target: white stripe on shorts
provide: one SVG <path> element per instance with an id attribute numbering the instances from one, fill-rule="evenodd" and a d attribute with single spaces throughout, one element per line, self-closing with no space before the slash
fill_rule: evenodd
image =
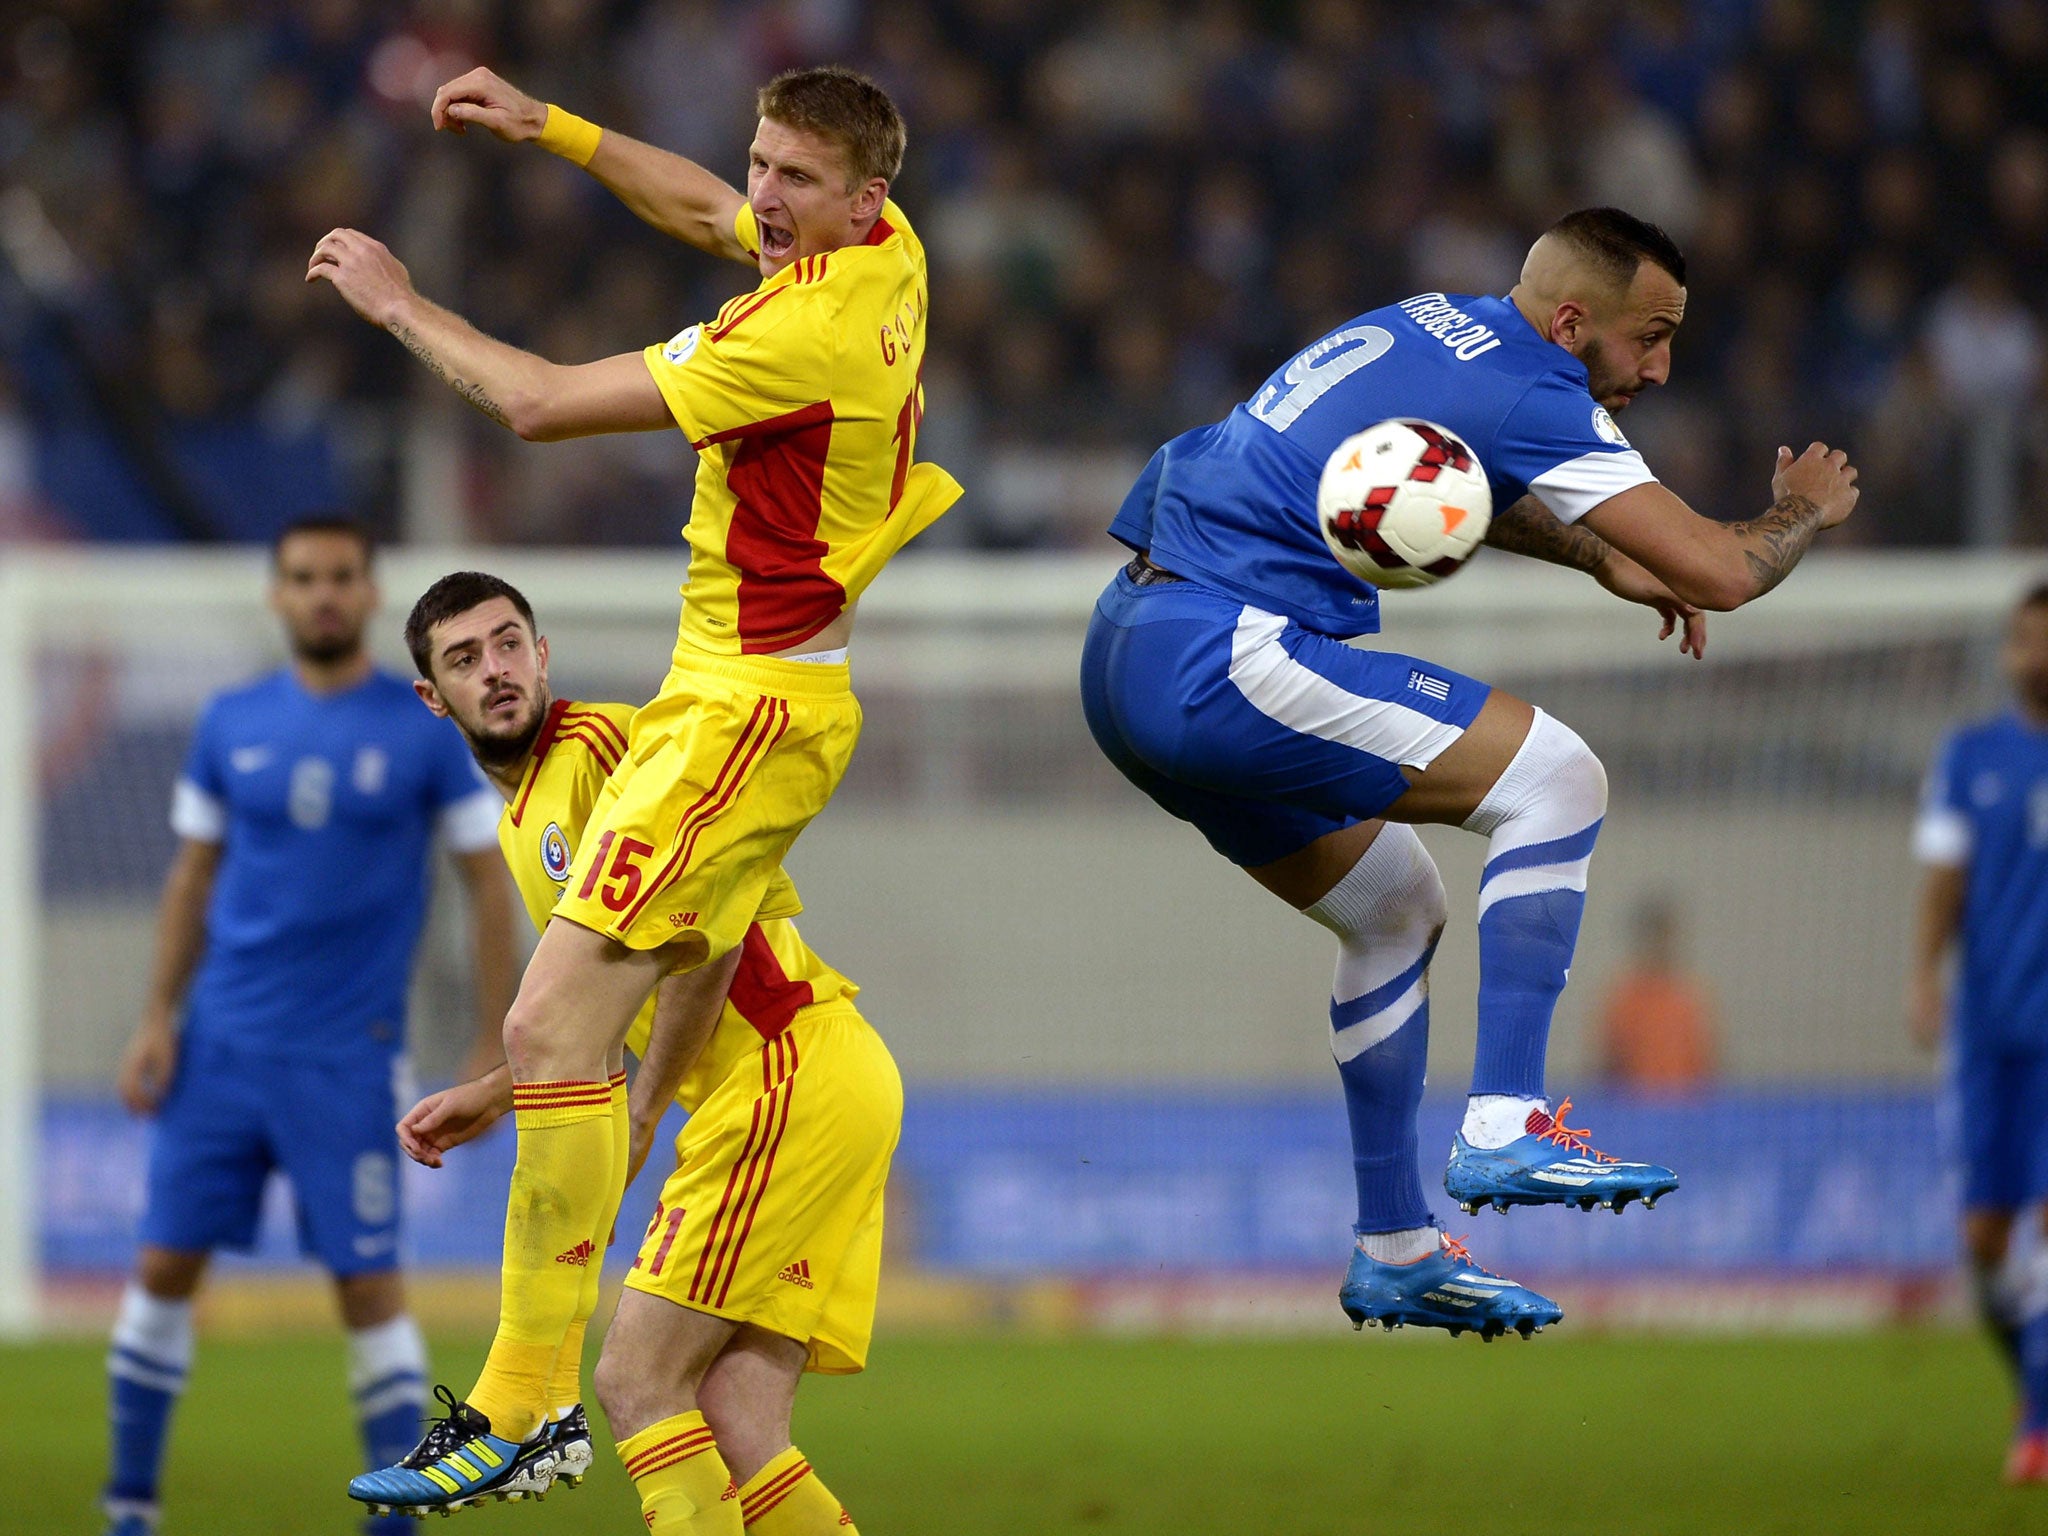
<path id="1" fill-rule="evenodd" d="M 1234 630 L 1229 678 L 1254 709 L 1292 730 L 1354 748 L 1402 766 L 1425 769 L 1464 732 L 1462 728 L 1393 701 L 1368 698 L 1351 692 L 1295 661 L 1279 642 L 1288 621 L 1246 605 Z"/>

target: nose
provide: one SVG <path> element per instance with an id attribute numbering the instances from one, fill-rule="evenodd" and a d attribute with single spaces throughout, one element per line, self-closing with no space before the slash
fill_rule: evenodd
<path id="1" fill-rule="evenodd" d="M 1670 342 L 1665 341 L 1652 348 L 1645 357 L 1638 373 L 1646 385 L 1662 385 L 1668 378 L 1670 370 Z"/>

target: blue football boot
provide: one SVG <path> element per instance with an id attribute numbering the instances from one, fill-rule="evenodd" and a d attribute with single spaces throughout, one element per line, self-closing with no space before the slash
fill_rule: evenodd
<path id="1" fill-rule="evenodd" d="M 553 1480 L 559 1460 L 548 1425 L 522 1444 L 492 1434 L 488 1417 L 455 1398 L 446 1386 L 436 1385 L 435 1395 L 449 1410 L 444 1418 L 434 1421 L 420 1444 L 397 1465 L 357 1476 L 348 1484 L 349 1497 L 367 1505 L 373 1514 L 423 1515 L 431 1511 L 446 1515 L 453 1510 L 490 1501 L 544 1497 Z"/>
<path id="2" fill-rule="evenodd" d="M 1374 1322 L 1390 1330 L 1407 1324 L 1445 1328 L 1456 1338 L 1471 1329 L 1487 1342 L 1511 1329 L 1525 1338 L 1562 1319 L 1561 1309 L 1549 1299 L 1475 1264 L 1461 1241 L 1441 1233 L 1438 1251 L 1403 1265 L 1379 1261 L 1355 1247 L 1338 1300 L 1357 1329 Z"/>
<path id="3" fill-rule="evenodd" d="M 1587 1130 L 1563 1123 L 1572 1101 L 1566 1097 L 1553 1114 L 1537 1109 L 1529 1113 L 1526 1134 L 1497 1149 L 1476 1149 L 1457 1133 L 1445 1177 L 1445 1190 L 1468 1214 L 1487 1204 L 1502 1212 L 1514 1205 L 1564 1204 L 1590 1211 L 1597 1205 L 1619 1212 L 1632 1200 L 1640 1200 L 1646 1210 L 1680 1185 L 1672 1169 L 1653 1164 L 1622 1161 L 1591 1147 Z"/>

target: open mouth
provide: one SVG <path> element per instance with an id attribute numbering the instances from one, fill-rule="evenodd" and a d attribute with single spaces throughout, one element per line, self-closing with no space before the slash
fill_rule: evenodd
<path id="1" fill-rule="evenodd" d="M 486 702 L 486 711 L 494 713 L 510 706 L 514 706 L 521 702 L 523 695 L 516 690 L 503 690 L 492 695 Z"/>
<path id="2" fill-rule="evenodd" d="M 762 254 L 772 260 L 781 260 L 793 253 L 795 242 L 795 232 L 757 220 Z"/>

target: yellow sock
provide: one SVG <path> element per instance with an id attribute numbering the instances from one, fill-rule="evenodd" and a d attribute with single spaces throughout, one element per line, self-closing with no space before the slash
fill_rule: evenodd
<path id="1" fill-rule="evenodd" d="M 514 1084 L 518 1148 L 507 1206 L 499 1323 L 488 1358 L 467 1402 L 490 1418 L 493 1434 L 516 1441 L 530 1437 L 547 1418 L 551 1381 L 562 1343 L 576 1317 L 588 1270 L 601 1259 L 602 1248 L 592 1235 L 610 1194 L 612 1166 L 611 1090 L 606 1082 L 570 1081 Z"/>
<path id="2" fill-rule="evenodd" d="M 740 1536 L 743 1531 L 739 1496 L 702 1413 L 693 1411 L 665 1419 L 620 1442 L 617 1450 L 638 1491 L 647 1528 L 655 1536 Z"/>
<path id="3" fill-rule="evenodd" d="M 745 1530 L 755 1536 L 859 1536 L 849 1514 L 817 1477 L 801 1451 L 792 1447 L 771 1460 L 738 1493 Z"/>
<path id="4" fill-rule="evenodd" d="M 613 1159 L 610 1195 L 592 1232 L 593 1252 L 582 1272 L 583 1280 L 575 1314 L 557 1349 L 547 1392 L 547 1402 L 558 1418 L 582 1401 L 581 1360 L 588 1321 L 595 1313 L 601 1289 L 603 1254 L 609 1244 L 623 1193 L 623 1177 L 630 1155 L 631 1122 L 628 1107 L 626 1075 L 623 1071 L 613 1074 L 609 1084 Z"/>

